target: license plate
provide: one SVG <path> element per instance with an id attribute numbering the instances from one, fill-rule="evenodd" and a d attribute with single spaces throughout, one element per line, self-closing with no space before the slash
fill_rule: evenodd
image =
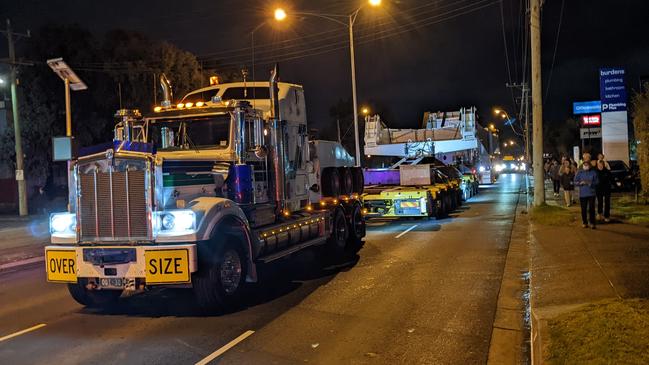
<path id="1" fill-rule="evenodd" d="M 77 278 L 76 251 L 72 250 L 46 250 L 46 264 L 47 280 L 53 282 L 64 282 L 77 283 Z"/>
<path id="2" fill-rule="evenodd" d="M 145 277 L 147 284 L 159 284 L 186 283 L 190 283 L 189 258 L 189 251 L 186 249 L 172 249 L 168 250 L 151 250 L 145 251 L 146 272 Z"/>

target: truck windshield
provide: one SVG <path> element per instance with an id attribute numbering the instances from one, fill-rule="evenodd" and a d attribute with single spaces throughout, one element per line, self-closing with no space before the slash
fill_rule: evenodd
<path id="1" fill-rule="evenodd" d="M 163 120 L 154 120 L 150 121 L 148 134 L 150 137 L 150 142 L 154 144 L 158 150 L 175 150 L 201 148 L 227 148 L 229 143 L 230 131 L 230 114 L 195 118 L 167 119 Z"/>

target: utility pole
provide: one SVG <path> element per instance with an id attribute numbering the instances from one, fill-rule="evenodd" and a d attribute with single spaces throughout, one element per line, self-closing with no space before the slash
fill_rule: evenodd
<path id="1" fill-rule="evenodd" d="M 541 24 L 540 20 L 541 6 L 541 0 L 531 0 L 530 30 L 531 34 L 531 62 L 532 84 L 532 108 L 533 134 L 532 138 L 533 144 L 533 163 L 534 185 L 534 206 L 540 206 L 545 204 L 545 198 L 543 160 L 543 128 L 541 70 Z"/>
<path id="2" fill-rule="evenodd" d="M 14 43 L 14 36 L 19 37 L 30 37 L 29 31 L 25 34 L 15 33 L 12 31 L 10 19 L 6 19 L 7 29 L 1 32 L 6 35 L 8 42 L 9 57 L 12 111 L 12 116 L 14 125 L 15 141 L 16 165 L 15 176 L 18 187 L 19 211 L 19 216 L 25 216 L 28 214 L 27 193 L 24 171 L 24 157 L 22 147 L 21 131 L 18 105 L 17 86 L 17 68 L 18 62 L 16 61 Z"/>

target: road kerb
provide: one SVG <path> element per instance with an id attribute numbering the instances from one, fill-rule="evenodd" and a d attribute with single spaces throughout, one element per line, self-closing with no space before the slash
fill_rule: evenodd
<path id="1" fill-rule="evenodd" d="M 44 256 L 37 256 L 39 257 L 34 257 L 18 261 L 6 263 L 4 264 L 0 264 L 0 272 L 11 269 L 16 269 L 20 267 L 29 265 L 44 261 Z"/>

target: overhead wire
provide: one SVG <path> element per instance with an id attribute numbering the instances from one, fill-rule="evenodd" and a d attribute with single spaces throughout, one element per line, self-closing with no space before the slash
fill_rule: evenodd
<path id="1" fill-rule="evenodd" d="M 552 79 L 553 71 L 555 63 L 561 30 L 562 22 L 564 12 L 565 0 L 562 0 L 561 7 L 558 24 L 557 28 L 557 32 L 555 40 L 553 53 L 551 65 L 548 80 L 544 97 L 543 104 L 545 104 L 548 98 L 549 93 Z"/>

